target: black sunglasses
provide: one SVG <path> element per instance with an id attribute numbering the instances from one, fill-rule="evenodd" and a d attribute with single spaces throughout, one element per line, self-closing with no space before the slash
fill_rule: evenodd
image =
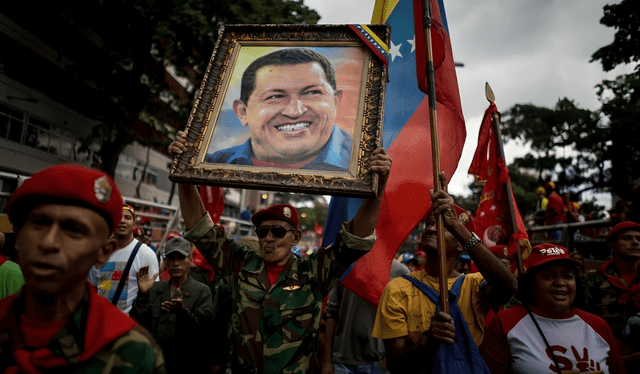
<path id="1" fill-rule="evenodd" d="M 270 230 L 275 238 L 283 238 L 289 230 L 290 231 L 297 231 L 294 229 L 288 229 L 284 227 L 279 225 L 274 225 L 276 226 L 261 226 L 255 229 L 256 233 L 256 234 L 259 238 L 263 238 L 267 236 L 269 232 Z"/>

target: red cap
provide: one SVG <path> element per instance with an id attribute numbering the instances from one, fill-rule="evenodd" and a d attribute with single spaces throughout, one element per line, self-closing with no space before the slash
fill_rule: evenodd
<path id="1" fill-rule="evenodd" d="M 135 222 L 136 217 L 135 215 L 135 211 L 133 207 L 131 205 L 127 204 L 123 204 L 122 209 L 130 211 L 133 217 L 133 218 Z"/>
<path id="2" fill-rule="evenodd" d="M 607 235 L 606 240 L 606 241 L 615 240 L 616 236 L 622 231 L 632 230 L 639 231 L 640 231 L 640 224 L 630 221 L 625 221 L 616 225 L 611 229 Z"/>
<path id="3" fill-rule="evenodd" d="M 527 270 L 531 270 L 531 268 L 556 261 L 562 261 L 571 266 L 576 266 L 581 264 L 569 256 L 567 249 L 557 244 L 543 243 L 544 244 L 537 245 L 532 248 L 531 252 L 525 261 L 524 265 Z"/>
<path id="4" fill-rule="evenodd" d="M 507 245 L 496 245 L 489 248 L 489 249 L 496 257 L 501 258 L 510 258 L 511 256 L 510 257 L 509 249 Z"/>
<path id="5" fill-rule="evenodd" d="M 18 226 L 22 226 L 34 206 L 45 204 L 55 204 L 76 205 L 92 209 L 104 217 L 111 231 L 118 226 L 121 219 L 123 202 L 120 193 L 112 179 L 103 172 L 71 164 L 61 164 L 44 169 L 36 173 L 24 182 L 13 194 L 9 200 L 6 211 L 12 223 Z"/>
<path id="6" fill-rule="evenodd" d="M 167 234 L 167 241 L 172 238 L 177 237 L 183 237 L 179 234 L 174 232 Z"/>
<path id="7" fill-rule="evenodd" d="M 297 210 L 291 205 L 287 204 L 277 204 L 265 209 L 261 210 L 256 213 L 252 215 L 251 220 L 253 224 L 257 227 L 261 224 L 262 221 L 271 219 L 282 220 L 291 223 L 297 230 L 299 222 L 299 218 Z"/>
<path id="8" fill-rule="evenodd" d="M 143 228 L 139 226 L 135 226 L 133 231 L 133 235 L 137 237 L 138 236 L 146 235 L 145 234 L 145 232 Z"/>
<path id="9" fill-rule="evenodd" d="M 427 255 L 424 251 L 420 250 L 419 250 L 413 254 L 415 255 L 413 256 L 418 256 L 420 255 L 426 257 L 427 257 Z"/>

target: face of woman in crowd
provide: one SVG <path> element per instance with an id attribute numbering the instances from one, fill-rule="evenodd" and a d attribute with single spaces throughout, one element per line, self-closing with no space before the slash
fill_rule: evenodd
<path id="1" fill-rule="evenodd" d="M 537 271 L 535 278 L 534 291 L 536 298 L 536 304 L 535 306 L 550 317 L 559 316 L 569 312 L 576 295 L 576 285 L 575 276 L 571 268 L 563 264 L 552 264 Z"/>

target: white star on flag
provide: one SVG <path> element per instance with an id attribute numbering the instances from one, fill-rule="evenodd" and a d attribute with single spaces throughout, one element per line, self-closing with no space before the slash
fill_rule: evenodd
<path id="1" fill-rule="evenodd" d="M 408 42 L 411 46 L 411 52 L 414 52 L 415 50 L 415 36 L 414 34 L 413 39 L 409 40 L 408 41 Z"/>
<path id="2" fill-rule="evenodd" d="M 389 53 L 391 55 L 392 61 L 393 62 L 396 56 L 403 57 L 403 56 L 400 52 L 400 48 L 402 45 L 402 43 L 398 44 L 400 45 L 395 45 L 391 40 L 391 45 Z"/>
<path id="3" fill-rule="evenodd" d="M 490 210 L 495 211 L 497 209 L 496 205 L 492 205 L 490 209 Z"/>

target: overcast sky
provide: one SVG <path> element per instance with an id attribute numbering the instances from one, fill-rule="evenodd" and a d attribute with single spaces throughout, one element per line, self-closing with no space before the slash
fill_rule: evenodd
<path id="1" fill-rule="evenodd" d="M 470 193 L 466 186 L 473 180 L 467 172 L 476 147 L 479 128 L 484 112 L 488 105 L 484 92 L 485 82 L 490 84 L 495 94 L 498 110 L 505 111 L 514 105 L 527 103 L 552 108 L 560 98 L 567 98 L 574 101 L 578 107 L 595 110 L 600 107 L 595 89 L 596 84 L 624 73 L 630 72 L 631 68 L 619 68 L 605 75 L 599 62 L 589 63 L 590 56 L 599 48 L 612 42 L 615 30 L 601 25 L 599 21 L 603 14 L 603 5 L 616 1 L 596 0 L 520 0 L 508 1 L 486 0 L 463 0 L 449 1 L 445 0 L 445 4 L 455 61 L 465 65 L 456 70 L 467 131 L 467 138 L 458 168 L 450 184 L 451 193 L 466 195 Z M 321 15 L 320 24 L 370 23 L 375 0 L 305 0 L 305 4 L 317 11 Z M 511 141 L 505 145 L 506 162 L 510 164 L 514 157 L 522 156 L 524 147 Z M 610 198 L 598 197 L 602 205 L 610 206 Z"/>

